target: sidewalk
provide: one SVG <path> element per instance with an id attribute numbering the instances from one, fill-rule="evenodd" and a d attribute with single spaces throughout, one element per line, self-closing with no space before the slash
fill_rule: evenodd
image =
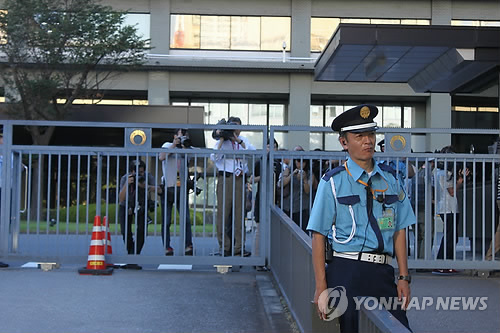
<path id="1" fill-rule="evenodd" d="M 0 333 L 79 333 L 104 332 L 108 333 L 155 332 L 292 332 L 290 325 L 285 318 L 279 297 L 272 285 L 270 272 L 256 272 L 250 268 L 246 268 L 237 273 L 219 274 L 213 268 L 190 271 L 167 271 L 145 266 L 143 270 L 137 271 L 118 269 L 110 276 L 84 276 L 77 273 L 77 267 L 63 267 L 46 272 L 33 268 L 13 267 L 0 270 Z"/>
<path id="2" fill-rule="evenodd" d="M 9 263 L 12 267 L 0 270 L 0 333 L 88 333 L 97 332 L 116 333 L 149 332 L 153 333 L 176 332 L 297 332 L 287 319 L 269 272 L 257 272 L 246 266 L 240 272 L 218 273 L 211 267 L 195 267 L 193 271 L 178 271 L 158 270 L 152 266 L 144 265 L 143 271 L 116 269 L 112 276 L 84 276 L 77 274 L 77 266 L 66 266 L 46 272 L 33 268 L 20 268 L 19 264 Z M 435 300 L 439 297 L 488 297 L 486 310 L 437 310 L 435 304 L 423 310 L 413 309 L 407 313 L 414 333 L 439 333 L 464 332 L 500 333 L 500 278 L 498 274 L 488 279 L 468 276 L 464 273 L 456 276 L 438 276 L 427 273 L 413 273 L 412 297 L 431 297 Z"/>
<path id="3" fill-rule="evenodd" d="M 428 333 L 432 332 L 446 333 L 451 332 L 455 333 L 462 332 L 500 333 L 500 276 L 497 274 L 489 278 L 472 277 L 464 272 L 458 275 L 452 276 L 440 276 L 429 273 L 414 273 L 411 287 L 412 297 L 416 297 L 420 300 L 424 297 L 432 297 L 434 301 L 433 305 L 427 307 L 423 310 L 412 309 L 408 311 L 408 316 L 411 327 L 414 333 Z M 488 297 L 486 302 L 487 308 L 483 310 L 450 310 L 436 309 L 436 301 L 438 297 Z"/>

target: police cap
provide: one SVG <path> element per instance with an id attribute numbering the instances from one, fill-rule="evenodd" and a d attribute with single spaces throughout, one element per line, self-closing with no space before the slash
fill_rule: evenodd
<path id="1" fill-rule="evenodd" d="M 363 104 L 350 109 L 342 113 L 334 119 L 331 126 L 334 132 L 362 132 L 373 131 L 378 130 L 377 123 L 372 120 L 377 116 L 378 112 L 378 108 L 373 105 Z"/>

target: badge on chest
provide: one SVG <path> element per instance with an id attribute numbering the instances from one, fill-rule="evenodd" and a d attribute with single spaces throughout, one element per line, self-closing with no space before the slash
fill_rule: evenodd
<path id="1" fill-rule="evenodd" d="M 385 208 L 383 211 L 382 217 L 378 218 L 377 220 L 379 227 L 381 231 L 394 229 L 394 220 L 395 216 L 394 209 L 390 208 Z"/>

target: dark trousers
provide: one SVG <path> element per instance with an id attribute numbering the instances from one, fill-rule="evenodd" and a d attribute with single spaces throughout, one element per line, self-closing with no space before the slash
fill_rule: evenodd
<path id="1" fill-rule="evenodd" d="M 356 304 L 353 297 L 397 297 L 397 290 L 395 282 L 394 268 L 390 265 L 372 263 L 336 257 L 333 258 L 326 271 L 328 288 L 334 288 L 338 286 L 344 287 L 346 291 L 348 302 L 347 311 L 339 318 L 341 333 L 358 333 L 358 310 L 356 310 Z M 409 328 L 408 320 L 406 316 L 406 312 L 399 307 L 397 310 L 393 310 L 391 305 L 390 313 L 401 322 L 405 326 Z"/>
<path id="2" fill-rule="evenodd" d="M 231 174 L 227 173 L 225 178 L 223 175 L 219 174 L 217 178 L 217 236 L 220 247 L 226 252 L 231 251 L 233 242 L 235 255 L 241 253 L 244 242 L 242 239 L 242 225 L 244 221 L 242 202 L 243 199 L 244 183 L 242 176 L 235 177 Z M 234 240 L 231 236 L 234 231 Z"/>
<path id="3" fill-rule="evenodd" d="M 162 199 L 162 239 L 165 249 L 166 250 L 170 245 L 170 228 L 172 220 L 173 206 L 175 200 L 176 208 L 180 215 L 181 203 L 185 203 L 186 207 L 185 235 L 185 247 L 192 245 L 192 240 L 191 221 L 189 207 L 189 202 L 187 196 L 184 201 L 180 199 L 180 188 L 175 196 L 175 188 L 166 188 L 167 193 L 162 193 L 161 197 Z"/>
<path id="4" fill-rule="evenodd" d="M 456 237 L 454 237 L 454 224 L 458 225 L 459 218 L 459 214 L 448 213 L 446 214 L 439 214 L 442 220 L 443 220 L 445 233 L 441 241 L 439 249 L 437 256 L 437 259 L 444 259 L 444 250 L 446 247 L 446 259 L 453 259 L 455 251 L 454 250 L 454 246 L 458 240 L 458 229 Z M 446 246 L 444 243 L 446 238 Z M 454 221 L 456 216 L 456 222 Z"/>
<path id="5" fill-rule="evenodd" d="M 132 209 L 129 209 L 128 219 L 126 222 L 126 207 L 121 205 L 119 207 L 119 218 L 122 236 L 126 246 L 128 254 L 140 254 L 144 244 L 145 238 L 145 211 L 143 208 L 139 209 L 137 213 L 136 237 L 137 245 L 137 249 L 135 246 L 133 237 L 132 226 L 135 222 L 135 215 Z"/>

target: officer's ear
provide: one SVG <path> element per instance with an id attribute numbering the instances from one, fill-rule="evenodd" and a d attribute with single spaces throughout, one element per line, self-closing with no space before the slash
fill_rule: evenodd
<path id="1" fill-rule="evenodd" d="M 345 137 L 345 135 L 341 135 L 340 137 L 339 135 L 339 141 L 344 149 L 348 148 L 347 147 L 347 141 Z"/>

